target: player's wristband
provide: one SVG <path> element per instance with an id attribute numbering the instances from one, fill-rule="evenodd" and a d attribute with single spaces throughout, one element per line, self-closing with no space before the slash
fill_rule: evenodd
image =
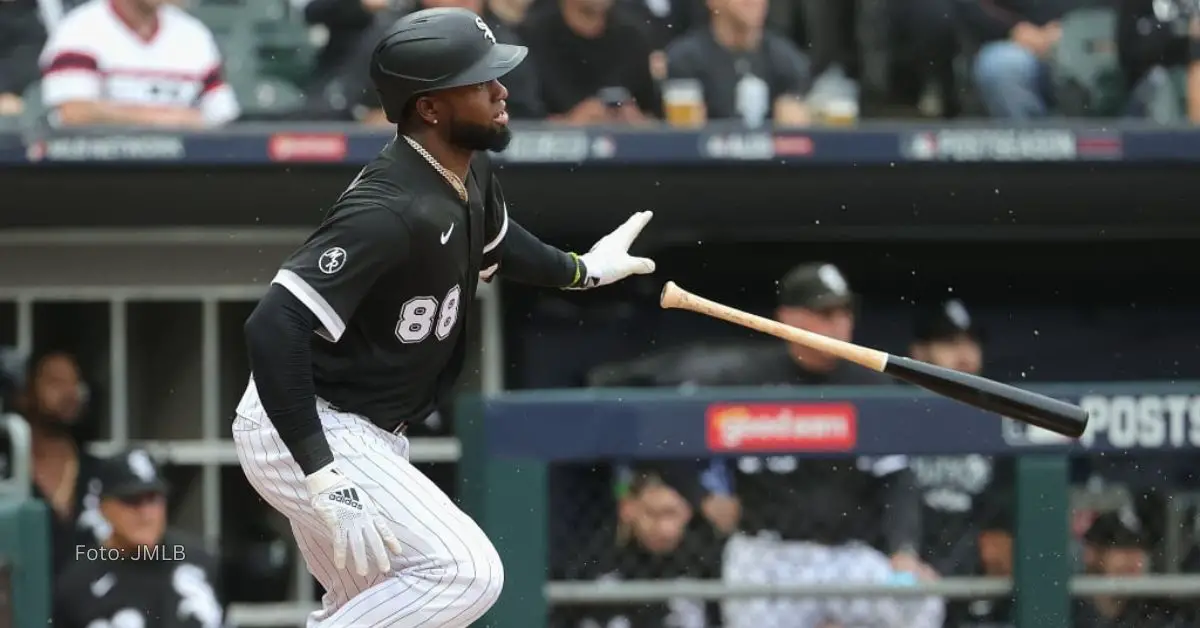
<path id="1" fill-rule="evenodd" d="M 573 279 L 567 287 L 570 288 L 575 288 L 581 286 L 584 280 L 587 276 L 585 264 L 581 260 L 579 255 L 573 252 L 569 252 L 568 254 L 574 262 L 575 268 Z"/>

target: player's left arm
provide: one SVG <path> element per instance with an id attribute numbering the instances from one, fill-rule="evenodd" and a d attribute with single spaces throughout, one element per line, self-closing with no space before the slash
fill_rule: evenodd
<path id="1" fill-rule="evenodd" d="M 499 250 L 495 260 L 501 276 L 518 282 L 537 286 L 570 289 L 586 289 L 613 283 L 634 274 L 648 274 L 654 272 L 655 265 L 652 259 L 629 256 L 629 248 L 651 218 L 652 212 L 638 212 L 614 231 L 597 242 L 587 253 L 580 255 L 564 251 L 543 242 L 509 217 L 499 184 L 493 176 L 491 181 L 488 204 L 498 234 L 485 246 L 485 260 L 492 250 Z"/>

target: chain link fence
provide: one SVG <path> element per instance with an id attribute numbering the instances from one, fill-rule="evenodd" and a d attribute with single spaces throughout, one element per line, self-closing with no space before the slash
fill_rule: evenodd
<path id="1" fill-rule="evenodd" d="M 882 496 L 860 493 L 848 501 L 815 503 L 784 492 L 753 494 L 755 477 L 786 477 L 802 465 L 846 466 L 871 475 L 868 462 L 849 458 L 798 459 L 787 456 L 726 460 L 724 475 L 714 471 L 711 461 L 664 461 L 558 466 L 552 482 L 549 596 L 552 628 L 854 628 L 880 626 L 945 628 L 1007 625 L 1012 609 L 1011 479 L 1006 460 L 969 456 L 909 459 L 907 468 L 923 518 L 919 563 L 903 563 L 887 540 L 888 515 L 872 502 Z M 1072 556 L 1079 579 L 1073 585 L 1076 626 L 1133 626 L 1139 628 L 1177 628 L 1200 625 L 1200 575 L 1200 551 L 1194 541 L 1200 499 L 1186 492 L 1162 501 L 1120 485 L 1079 485 L 1072 494 Z M 855 510 L 843 519 L 853 524 L 874 523 L 876 528 L 847 529 L 844 543 L 787 540 L 778 534 L 793 521 L 811 519 L 830 507 Z"/>

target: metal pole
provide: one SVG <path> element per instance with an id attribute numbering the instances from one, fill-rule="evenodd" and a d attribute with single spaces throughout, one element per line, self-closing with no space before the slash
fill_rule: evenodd
<path id="1" fill-rule="evenodd" d="M 32 354 L 34 343 L 34 303 L 32 298 L 26 295 L 21 295 L 16 301 L 16 349 L 22 354 L 28 356 Z"/>
<path id="2" fill-rule="evenodd" d="M 115 297 L 109 303 L 110 365 L 110 386 L 109 395 L 111 430 L 111 439 L 121 447 L 125 447 L 129 439 L 128 392 L 128 333 L 127 304 L 125 300 Z"/>
<path id="3" fill-rule="evenodd" d="M 221 439 L 220 421 L 220 336 L 219 305 L 215 299 L 209 298 L 202 301 L 201 364 L 202 395 L 201 404 L 202 442 L 217 444 Z M 219 548 L 222 515 L 221 508 L 220 462 L 213 460 L 205 460 L 202 469 L 202 532 L 209 551 L 215 551 Z"/>
<path id="4" fill-rule="evenodd" d="M 504 390 L 504 382 L 505 362 L 504 355 L 502 293 L 498 282 L 491 285 L 491 290 L 480 293 L 482 315 L 481 320 L 481 392 L 486 396 L 495 395 Z"/>
<path id="5" fill-rule="evenodd" d="M 677 598 L 716 600 L 757 598 L 762 597 L 799 599 L 816 598 L 871 597 L 904 598 L 935 596 L 950 599 L 991 599 L 1011 596 L 1015 582 L 1011 579 L 988 577 L 948 577 L 940 580 L 910 585 L 850 583 L 776 585 L 762 584 L 733 584 L 715 580 L 678 579 L 674 580 L 638 580 L 603 582 L 552 581 L 545 584 L 544 591 L 546 599 L 555 605 L 604 604 L 632 604 L 656 602 Z M 1063 597 L 1120 596 L 1133 598 L 1162 597 L 1200 599 L 1200 575 L 1145 575 L 1121 577 L 1097 576 L 1079 576 L 1063 580 Z"/>

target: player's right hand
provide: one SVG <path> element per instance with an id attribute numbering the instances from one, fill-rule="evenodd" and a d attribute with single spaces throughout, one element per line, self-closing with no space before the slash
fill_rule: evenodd
<path id="1" fill-rule="evenodd" d="M 345 569 L 348 552 L 353 558 L 358 575 L 365 577 L 373 566 L 382 574 L 391 570 L 391 556 L 400 554 L 402 550 L 401 544 L 386 519 L 380 515 L 375 505 L 366 493 L 332 463 L 305 478 L 314 509 L 323 522 L 329 527 L 334 544 L 334 560 L 336 569 Z"/>

